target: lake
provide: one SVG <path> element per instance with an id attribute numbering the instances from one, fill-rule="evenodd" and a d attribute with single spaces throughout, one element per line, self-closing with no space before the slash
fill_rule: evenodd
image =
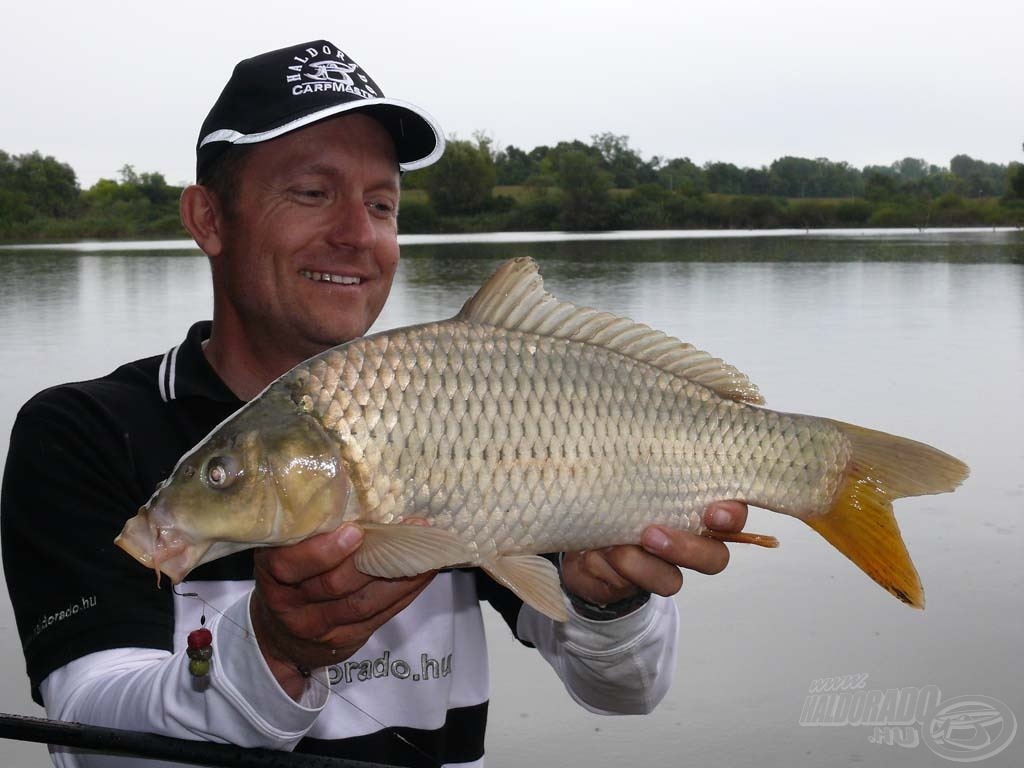
<path id="1" fill-rule="evenodd" d="M 1020 232 L 951 231 L 860 233 L 631 233 L 570 240 L 550 234 L 457 238 L 407 238 L 392 297 L 376 329 L 451 316 L 503 258 L 528 254 L 539 260 L 549 289 L 563 298 L 630 316 L 722 357 L 749 375 L 774 409 L 816 414 L 900 434 L 938 446 L 970 463 L 972 475 L 957 493 L 901 500 L 896 515 L 927 592 L 927 611 L 913 611 L 886 594 L 801 522 L 753 509 L 747 529 L 778 536 L 778 551 L 734 545 L 731 567 L 717 577 L 689 574 L 678 598 L 683 632 L 674 686 L 655 714 L 646 717 L 612 718 L 590 715 L 574 705 L 538 656 L 514 642 L 498 616 L 487 613 L 493 683 L 487 762 L 491 768 L 522 765 L 641 766 L 930 766 L 951 764 L 931 748 L 956 756 L 981 756 L 1007 742 L 1011 720 L 1024 718 L 1020 656 L 1024 637 L 1024 239 Z M 19 405 L 47 384 L 102 375 L 126 360 L 163 352 L 181 339 L 191 321 L 210 315 L 211 297 L 206 259 L 187 243 L 121 243 L 0 249 L 0 459 L 6 459 L 8 433 Z M 931 685 L 942 693 L 932 716 L 976 713 L 982 703 L 994 708 L 980 726 L 963 720 L 942 747 L 940 720 L 901 729 L 824 723 L 825 699 L 807 701 L 815 681 L 851 675 L 866 692 L 899 689 L 904 700 Z M 42 714 L 31 702 L 12 611 L 4 588 L 0 593 L 0 668 L 7 683 L 0 690 L 0 712 Z M 0 765 L 48 766 L 44 747 L 0 740 Z M 1024 764 L 1024 733 L 982 763 L 992 767 Z M 901 746 L 892 736 L 917 739 L 917 746 Z"/>

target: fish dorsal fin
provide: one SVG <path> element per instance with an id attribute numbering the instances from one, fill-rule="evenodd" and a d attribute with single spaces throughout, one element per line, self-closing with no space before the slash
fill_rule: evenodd
<path id="1" fill-rule="evenodd" d="M 463 307 L 456 319 L 557 338 L 581 342 L 603 347 L 709 388 L 722 397 L 741 402 L 763 405 L 764 401 L 756 386 L 740 371 L 694 346 L 626 318 L 561 301 L 546 291 L 536 262 L 527 257 L 520 257 L 504 263 Z"/>

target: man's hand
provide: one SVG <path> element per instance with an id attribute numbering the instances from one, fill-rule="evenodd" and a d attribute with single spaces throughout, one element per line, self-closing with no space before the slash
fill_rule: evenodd
<path id="1" fill-rule="evenodd" d="M 347 659 L 363 646 L 373 632 L 410 604 L 431 581 L 436 571 L 404 579 L 380 579 L 363 574 L 356 569 L 351 556 L 362 542 L 363 533 L 357 525 L 347 524 L 334 531 L 318 535 L 291 546 L 259 549 L 255 553 L 255 587 L 250 610 L 252 622 L 261 651 L 280 685 L 293 698 L 298 699 L 305 687 L 302 671 L 337 663 Z"/>
<path id="2" fill-rule="evenodd" d="M 589 602 L 601 605 L 617 602 L 643 591 L 669 596 L 679 591 L 683 582 L 682 567 L 707 574 L 718 574 L 728 565 L 729 551 L 724 543 L 709 538 L 658 526 L 650 526 L 643 534 L 642 545 L 617 546 L 577 553 L 565 553 L 562 564 L 562 578 L 565 589 Z M 736 533 L 746 524 L 747 506 L 739 502 L 715 502 L 708 507 L 704 515 L 705 525 L 712 530 Z"/>

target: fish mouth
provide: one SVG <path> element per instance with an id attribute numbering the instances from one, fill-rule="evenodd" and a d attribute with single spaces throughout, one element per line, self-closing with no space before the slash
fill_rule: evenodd
<path id="1" fill-rule="evenodd" d="M 121 533 L 115 538 L 114 543 L 143 565 L 155 571 L 158 584 L 161 571 L 176 585 L 196 566 L 204 551 L 186 534 L 171 522 L 168 515 L 160 513 L 159 509 L 151 509 L 144 505 L 136 516 L 127 521 Z"/>
<path id="2" fill-rule="evenodd" d="M 307 269 L 300 269 L 298 274 L 307 279 L 316 282 L 325 282 L 343 285 L 359 285 L 365 281 L 365 278 L 355 275 L 316 271 Z"/>

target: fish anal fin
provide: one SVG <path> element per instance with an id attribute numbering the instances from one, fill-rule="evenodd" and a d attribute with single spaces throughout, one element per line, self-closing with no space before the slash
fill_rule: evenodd
<path id="1" fill-rule="evenodd" d="M 455 319 L 499 327 L 515 331 L 599 346 L 708 388 L 721 397 L 741 402 L 763 405 L 764 399 L 749 378 L 734 367 L 687 343 L 629 319 L 562 301 L 545 291 L 537 264 L 527 256 L 506 261 L 463 307 Z"/>
<path id="2" fill-rule="evenodd" d="M 496 581 L 509 589 L 527 604 L 539 612 L 558 622 L 567 621 L 568 615 L 557 569 L 548 559 L 537 555 L 506 555 L 482 564 L 483 569 Z"/>
<path id="3" fill-rule="evenodd" d="M 464 563 L 472 560 L 472 554 L 462 540 L 453 532 L 432 526 L 416 525 L 384 524 L 358 522 L 364 533 L 363 542 L 353 555 L 356 568 L 364 574 L 385 578 L 399 578 L 412 576 L 448 566 Z"/>

